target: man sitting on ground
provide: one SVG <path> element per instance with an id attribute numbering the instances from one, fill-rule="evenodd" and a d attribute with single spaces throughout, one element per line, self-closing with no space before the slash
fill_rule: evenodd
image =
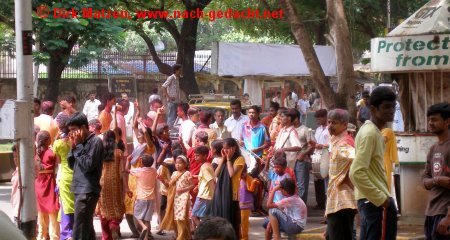
<path id="1" fill-rule="evenodd" d="M 275 240 L 281 240 L 280 231 L 287 233 L 289 235 L 293 235 L 301 233 L 305 228 L 307 213 L 307 207 L 301 199 L 296 193 L 295 183 L 292 179 L 286 178 L 281 181 L 280 185 L 276 186 L 269 194 L 267 205 L 269 209 L 269 218 L 274 237 Z M 286 198 L 285 198 L 275 203 L 273 201 L 275 193 L 279 189 Z M 270 236 L 266 236 L 266 240 L 271 238 Z"/>

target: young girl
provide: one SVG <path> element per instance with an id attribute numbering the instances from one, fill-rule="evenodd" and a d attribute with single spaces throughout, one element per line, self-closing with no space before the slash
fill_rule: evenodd
<path id="1" fill-rule="evenodd" d="M 215 174 L 218 178 L 212 203 L 208 209 L 208 214 L 212 216 L 217 216 L 225 218 L 232 224 L 236 234 L 236 238 L 239 238 L 240 226 L 239 190 L 241 174 L 245 164 L 245 160 L 241 155 L 239 146 L 236 140 L 232 138 L 223 139 L 224 142 L 222 152 L 222 160 L 216 169 Z"/>
<path id="2" fill-rule="evenodd" d="M 191 238 L 189 215 L 190 204 L 189 197 L 189 191 L 195 187 L 192 182 L 191 172 L 187 171 L 188 165 L 188 161 L 186 157 L 181 155 L 176 158 L 175 166 L 177 171 L 172 174 L 170 182 L 168 182 L 162 178 L 158 178 L 164 185 L 169 187 L 168 194 L 168 204 L 165 216 L 161 224 L 161 229 L 170 230 L 174 230 L 177 236 L 176 240 L 185 240 Z"/>
<path id="3" fill-rule="evenodd" d="M 221 153 L 223 146 L 223 141 L 221 140 L 214 140 L 211 144 L 210 149 L 213 156 L 212 165 L 213 169 L 215 170 L 222 160 L 222 156 Z"/>
<path id="4" fill-rule="evenodd" d="M 102 239 L 117 239 L 120 231 L 120 223 L 125 212 L 125 208 L 123 198 L 123 191 L 125 183 L 122 177 L 122 163 L 123 151 L 118 148 L 116 140 L 116 135 L 113 131 L 109 130 L 104 133 L 103 142 L 104 148 L 102 174 L 100 181 L 100 185 L 102 186 L 98 203 L 98 207 L 102 229 Z"/>
<path id="5" fill-rule="evenodd" d="M 11 204 L 14 211 L 14 215 L 13 213 L 15 223 L 18 224 L 19 206 L 20 199 L 19 184 L 19 178 L 18 157 L 18 153 L 17 144 L 13 144 L 11 151 L 12 149 L 14 163 L 16 167 L 14 172 L 12 174 L 11 181 L 12 185 L 11 198 Z"/>
<path id="6" fill-rule="evenodd" d="M 240 182 L 239 195 L 239 203 L 241 214 L 241 240 L 248 240 L 249 223 L 249 219 L 251 212 L 254 207 L 254 193 L 258 185 L 258 181 L 247 174 L 247 167 L 245 164 L 241 174 Z"/>
<path id="7" fill-rule="evenodd" d="M 53 152 L 49 147 L 51 141 L 51 137 L 49 131 L 40 131 L 37 135 L 37 145 L 35 159 L 39 169 L 35 182 L 35 187 L 38 211 L 38 223 L 39 227 L 38 232 L 38 239 L 47 239 L 47 235 L 49 235 L 51 240 L 60 238 L 59 229 L 59 225 L 57 221 L 57 217 L 59 208 L 58 199 L 55 189 L 56 183 L 55 174 L 56 158 Z"/>

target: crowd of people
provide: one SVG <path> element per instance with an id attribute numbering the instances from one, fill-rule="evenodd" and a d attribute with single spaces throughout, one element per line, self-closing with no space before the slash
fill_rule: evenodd
<path id="1" fill-rule="evenodd" d="M 121 236 L 120 223 L 125 218 L 134 238 L 152 239 L 151 226 L 153 214 L 158 216 L 158 234 L 163 235 L 173 230 L 177 240 L 200 239 L 249 239 L 249 218 L 251 214 L 268 215 L 264 226 L 266 239 L 280 239 L 280 231 L 293 237 L 306 228 L 308 191 L 311 169 L 314 177 L 317 206 L 325 210 L 327 239 L 356 239 L 354 218 L 358 212 L 361 220 L 361 239 L 395 239 L 397 231 L 397 205 L 392 195 L 391 181 L 393 164 L 397 163 L 393 131 L 386 127 L 394 118 L 396 96 L 389 87 L 377 87 L 363 104 L 369 108 L 369 113 L 355 137 L 355 126 L 350 123 L 350 114 L 346 109 L 318 110 L 313 113 L 318 127 L 315 131 L 305 126 L 304 122 L 309 103 L 307 95 L 291 104 L 291 96 L 282 108 L 276 98 L 270 105 L 268 115 L 260 119 L 261 108 L 251 104 L 244 115 L 241 100 L 233 99 L 230 103 L 230 116 L 220 107 L 212 112 L 195 108 L 180 102 L 179 80 L 182 66 L 174 65 L 174 73 L 162 86 L 162 97 L 156 92 L 150 96 L 150 110 L 142 115 L 139 102 L 130 103 L 126 94 L 118 98 L 113 94 L 108 94 L 100 101 L 95 98 L 95 93 L 90 94 L 81 113 L 76 111 L 76 98 L 64 96 L 59 103 L 62 111 L 54 117 L 55 103 L 35 101 L 41 113 L 35 113 L 36 151 L 36 191 L 38 211 L 38 239 L 96 239 L 93 224 L 94 215 L 100 218 L 103 239 L 116 239 Z M 428 112 L 430 130 L 439 137 L 439 142 L 430 149 L 423 181 L 431 197 L 427 210 L 425 229 L 428 239 L 448 239 L 450 220 L 450 139 L 448 131 L 450 124 L 450 110 L 448 102 L 431 106 Z M 126 123 L 132 121 L 133 145 L 126 138 Z M 330 164 L 325 175 L 316 170 L 323 160 Z M 12 201 L 17 209 L 17 188 L 13 187 Z M 178 129 L 177 138 L 170 135 L 174 125 Z M 134 110 L 133 117 L 126 118 L 131 105 Z M 167 98 L 167 107 L 163 106 L 162 98 Z M 222 229 L 221 231 L 209 231 L 203 228 Z M 368 114 L 364 112 L 358 116 L 362 118 Z"/>

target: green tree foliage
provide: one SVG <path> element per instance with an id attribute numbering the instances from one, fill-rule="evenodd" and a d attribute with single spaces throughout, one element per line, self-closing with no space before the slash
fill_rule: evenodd
<path id="1" fill-rule="evenodd" d="M 145 42 L 152 57 L 160 72 L 168 75 L 172 74 L 171 66 L 161 61 L 156 50 L 155 45 L 149 30 L 153 30 L 160 34 L 163 32 L 168 32 L 175 42 L 177 50 L 177 58 L 176 62 L 183 65 L 183 79 L 180 83 L 181 88 L 188 94 L 200 92 L 195 78 L 194 67 L 194 60 L 197 41 L 198 29 L 200 19 L 191 17 L 177 18 L 164 17 L 152 18 L 138 18 L 136 13 L 134 21 L 130 21 L 129 29 L 134 30 L 138 35 L 142 37 Z M 121 0 L 121 3 L 131 12 L 136 12 L 144 10 L 151 11 L 169 11 L 169 15 L 175 11 L 188 12 L 205 9 L 212 0 L 178 1 L 180 0 L 156 1 L 150 1 L 146 2 L 135 0 Z"/>
<path id="2" fill-rule="evenodd" d="M 35 55 L 35 61 L 48 64 L 49 79 L 45 98 L 53 101 L 57 100 L 62 72 L 67 65 L 80 66 L 88 62 L 88 60 L 97 57 L 103 48 L 111 46 L 115 41 L 116 37 L 121 35 L 122 29 L 119 25 L 121 21 L 117 19 L 97 19 L 93 18 L 89 19 L 76 17 L 75 18 L 69 17 L 65 18 L 61 17 L 55 9 L 65 9 L 69 10 L 74 9 L 80 13 L 83 8 L 91 8 L 95 10 L 107 9 L 116 10 L 120 10 L 115 0 L 99 0 L 95 1 L 83 0 L 79 0 L 75 1 L 67 0 L 54 1 L 50 0 L 33 0 L 33 30 L 35 35 L 35 39 L 39 50 Z M 14 12 L 13 13 L 14 0 L 4 0 L 0 2 L 0 21 L 13 28 Z M 36 9 L 42 6 L 47 6 L 50 11 L 48 17 L 41 17 L 36 15 Z M 79 50 L 77 55 L 71 57 L 71 52 L 75 47 Z"/>
<path id="3" fill-rule="evenodd" d="M 387 1 L 371 0 L 344 0 L 345 8 L 350 30 L 352 45 L 355 55 L 360 55 L 364 51 L 370 48 L 370 39 L 378 36 L 382 36 L 386 33 L 387 15 Z M 325 0 L 293 0 L 294 4 L 302 16 L 303 21 L 315 44 L 327 44 L 326 36 L 328 32 L 328 26 Z M 283 39 L 288 43 L 295 41 L 289 25 L 285 19 L 281 20 L 275 19 L 235 19 L 231 21 L 232 26 L 239 31 L 256 38 L 263 36 L 276 39 L 276 38 Z M 391 0 L 391 24 L 393 28 L 403 19 L 405 19 L 426 3 L 428 0 Z M 251 1 L 215 1 L 208 8 L 227 8 L 244 9 L 248 7 L 259 9 L 262 11 L 266 9 L 275 10 L 280 8 L 279 4 L 279 0 L 255 0 Z"/>
<path id="4" fill-rule="evenodd" d="M 0 22 L 0 51 L 2 51 L 3 50 L 8 52 L 11 53 L 15 50 L 15 44 L 14 33 L 12 29 L 8 26 L 7 25 Z"/>

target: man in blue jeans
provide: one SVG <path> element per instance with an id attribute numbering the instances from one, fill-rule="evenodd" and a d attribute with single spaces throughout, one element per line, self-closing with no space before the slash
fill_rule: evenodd
<path id="1" fill-rule="evenodd" d="M 84 114 L 77 112 L 68 120 L 67 125 L 70 131 L 69 135 L 72 145 L 71 149 L 68 155 L 69 166 L 73 171 L 73 179 L 71 189 L 75 196 L 75 203 L 74 222 L 72 239 L 95 240 L 95 231 L 93 225 L 93 216 L 99 197 L 101 188 L 100 184 L 100 180 L 102 173 L 103 151 L 103 145 L 102 140 L 93 133 L 89 132 L 87 118 Z"/>
<path id="2" fill-rule="evenodd" d="M 180 92 L 179 83 L 182 72 L 182 65 L 178 64 L 176 64 L 172 66 L 173 74 L 167 78 L 167 80 L 163 83 L 162 88 L 163 86 L 163 93 L 165 96 L 167 100 L 168 108 L 168 120 L 167 122 L 169 126 L 173 126 L 177 116 L 176 112 L 177 108 L 177 106 L 180 102 Z"/>
<path id="3" fill-rule="evenodd" d="M 294 119 L 294 126 L 298 134 L 299 139 L 301 144 L 301 151 L 297 156 L 297 160 L 295 164 L 294 170 L 297 183 L 298 195 L 303 200 L 305 204 L 307 203 L 309 184 L 311 165 L 311 160 L 310 156 L 314 150 L 314 146 L 310 144 L 312 139 L 311 138 L 311 134 L 308 128 L 301 122 L 299 118 Z"/>
<path id="4" fill-rule="evenodd" d="M 268 196 L 267 206 L 269 209 L 269 216 L 270 224 L 273 234 L 274 239 L 277 240 L 281 239 L 280 232 L 284 232 L 289 235 L 295 235 L 301 233 L 304 229 L 306 224 L 307 212 L 306 204 L 302 201 L 300 197 L 295 194 L 295 184 L 292 179 L 286 178 L 281 181 L 279 185 L 272 189 Z M 273 202 L 274 196 L 276 191 L 280 191 L 284 197 L 283 199 L 277 202 Z M 270 239 L 270 233 L 266 231 L 266 239 Z"/>
<path id="5" fill-rule="evenodd" d="M 377 87 L 373 91 L 370 97 L 369 106 L 371 113 L 371 119 L 365 121 L 358 133 L 355 140 L 355 157 L 350 169 L 350 178 L 355 188 L 355 198 L 356 198 L 361 221 L 360 240 L 377 240 L 382 239 L 383 232 L 386 240 L 395 240 L 397 232 L 397 209 L 388 189 L 388 185 L 384 168 L 384 162 L 383 158 L 385 150 L 385 146 L 384 139 L 380 132 L 386 125 L 386 123 L 392 121 L 394 117 L 396 96 L 394 92 L 388 87 Z"/>

